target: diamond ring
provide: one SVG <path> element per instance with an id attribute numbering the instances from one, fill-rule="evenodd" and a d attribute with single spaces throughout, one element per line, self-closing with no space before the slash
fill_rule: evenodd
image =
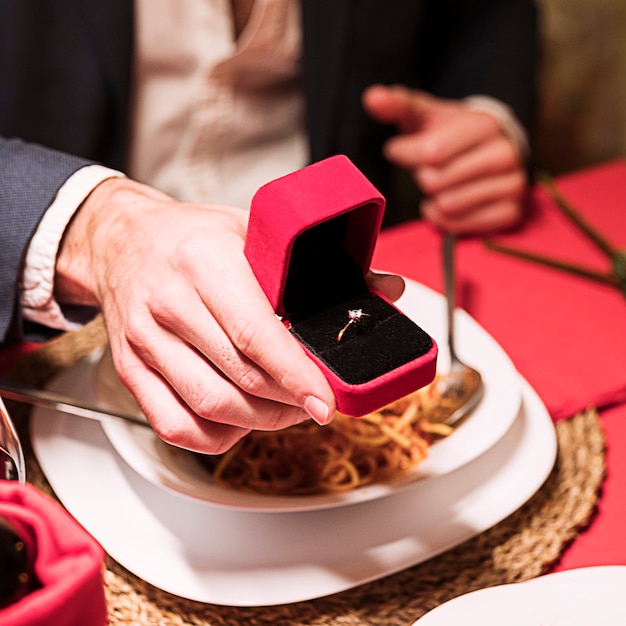
<path id="1" fill-rule="evenodd" d="M 341 340 L 345 332 L 350 326 L 350 325 L 358 323 L 362 317 L 369 317 L 370 315 L 366 313 L 363 313 L 362 309 L 353 309 L 348 311 L 349 320 L 346 325 L 342 328 L 338 334 L 337 339 L 338 343 Z"/>

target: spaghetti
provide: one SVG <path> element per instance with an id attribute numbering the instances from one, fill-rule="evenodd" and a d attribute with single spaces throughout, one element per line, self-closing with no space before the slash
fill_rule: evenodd
<path id="1" fill-rule="evenodd" d="M 343 492 L 404 475 L 427 457 L 429 447 L 435 438 L 450 435 L 451 428 L 433 419 L 438 406 L 435 382 L 428 386 L 377 411 L 356 419 L 338 413 L 329 425 L 322 427 L 310 420 L 279 431 L 254 431 L 241 440 L 230 450 L 222 455 L 214 457 L 202 456 L 202 461 L 212 472 L 216 485 L 257 493 L 276 495 L 300 495 Z"/>

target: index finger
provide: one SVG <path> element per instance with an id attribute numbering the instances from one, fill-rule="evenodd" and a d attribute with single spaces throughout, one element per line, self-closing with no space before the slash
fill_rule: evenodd
<path id="1" fill-rule="evenodd" d="M 385 153 L 388 158 L 401 167 L 410 168 L 421 165 L 439 166 L 466 152 L 482 142 L 498 134 L 500 130 L 497 124 L 488 114 L 470 111 L 448 116 L 445 123 L 434 124 L 420 132 L 397 136 L 389 140 L 385 147 Z"/>
<path id="2" fill-rule="evenodd" d="M 366 110 L 373 118 L 382 123 L 394 124 L 403 132 L 414 132 L 422 126 L 426 114 L 437 109 L 439 100 L 431 95 L 424 92 L 412 90 L 399 85 L 390 86 L 372 85 L 364 91 L 362 101 Z"/>

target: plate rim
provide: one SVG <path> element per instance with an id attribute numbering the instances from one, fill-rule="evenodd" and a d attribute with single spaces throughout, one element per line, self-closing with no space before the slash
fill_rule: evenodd
<path id="1" fill-rule="evenodd" d="M 35 409 L 31 421 L 31 440 L 39 462 L 57 496 L 74 517 L 95 537 L 112 557 L 140 578 L 161 589 L 190 600 L 221 605 L 262 606 L 293 603 L 331 595 L 392 574 L 442 553 L 496 524 L 528 500 L 541 486 L 549 474 L 556 458 L 556 433 L 546 409 L 534 390 L 524 381 L 524 405 L 519 413 L 525 423 L 514 429 L 520 440 L 512 440 L 513 430 L 484 457 L 457 472 L 436 478 L 427 488 L 418 483 L 413 488 L 391 498 L 339 509 L 274 515 L 229 510 L 203 503 L 194 503 L 195 508 L 201 507 L 203 530 L 212 521 L 222 527 L 224 520 L 233 520 L 252 531 L 236 538 L 238 551 L 248 535 L 255 546 L 259 528 L 279 526 L 280 544 L 263 547 L 275 554 L 284 551 L 284 527 L 301 534 L 303 522 L 324 538 L 329 535 L 327 529 L 345 526 L 348 518 L 351 534 L 364 534 L 372 549 L 342 556 L 316 548 L 312 563 L 299 560 L 282 563 L 234 563 L 222 569 L 211 560 L 213 570 L 197 569 L 178 539 L 165 529 L 161 519 L 146 510 L 137 485 L 129 483 L 129 476 L 136 480 L 144 491 L 156 489 L 120 461 L 97 423 L 46 409 Z M 424 536 L 416 535 L 416 528 L 425 525 L 426 521 L 391 515 L 391 525 L 408 524 L 409 532 L 390 543 L 385 535 L 390 505 L 412 506 L 421 511 L 424 493 L 433 496 L 433 512 L 445 503 L 445 510 L 436 512 L 443 524 L 423 527 Z M 101 464 L 94 463 L 104 495 L 126 503 L 118 510 L 101 512 L 103 498 L 93 486 L 93 475 L 68 469 L 68 445 L 70 453 L 91 459 L 100 457 Z M 168 509 L 186 499 L 159 491 L 158 497 Z M 370 520 L 377 512 L 384 515 L 385 524 L 352 525 L 363 519 Z M 142 550 L 142 543 L 151 538 L 159 543 L 161 550 Z M 498 487 L 506 486 L 506 497 L 494 499 L 492 493 Z M 503 458 L 501 471 L 493 472 L 493 458 Z M 447 486 L 463 495 L 452 503 Z M 62 453 L 62 467 L 54 467 L 54 454 Z M 530 472 L 526 460 L 530 449 L 535 456 Z M 460 484 L 473 477 L 465 488 Z M 510 490 L 512 477 L 517 486 Z M 528 433 L 533 431 L 535 438 L 531 441 Z M 333 541 L 343 541 L 343 537 L 335 537 Z M 132 528 L 141 522 L 146 526 Z"/>
<path id="2" fill-rule="evenodd" d="M 494 611 L 493 596 L 502 596 L 516 602 L 518 617 L 523 620 L 535 618 L 536 608 L 525 608 L 540 600 L 555 587 L 581 584 L 601 587 L 605 591 L 610 588 L 601 580 L 597 580 L 597 574 L 602 579 L 606 575 L 613 577 L 617 574 L 623 586 L 626 582 L 626 565 L 593 565 L 552 572 L 523 581 L 501 584 L 479 589 L 462 594 L 436 607 L 414 622 L 411 626 L 445 626 L 460 612 L 464 613 L 465 625 L 472 626 L 479 623 L 483 626 L 494 626 L 501 623 L 501 610 Z M 489 611 L 485 611 L 479 616 L 475 616 L 475 603 L 483 597 L 483 603 L 489 603 Z M 564 616 L 545 614 L 539 619 L 552 621 Z M 622 621 L 626 616 L 626 604 L 622 604 Z M 575 596 L 575 602 L 570 595 L 570 600 L 575 604 L 581 599 Z M 556 611 L 557 607 L 551 606 L 547 611 Z M 532 599 L 533 592 L 537 592 Z M 481 622 L 474 622 L 477 618 Z M 541 608 L 545 606 L 542 601 Z"/>

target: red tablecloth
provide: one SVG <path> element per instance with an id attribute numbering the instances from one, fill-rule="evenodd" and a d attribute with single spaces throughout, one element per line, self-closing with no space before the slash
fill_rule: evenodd
<path id="1" fill-rule="evenodd" d="M 624 528 L 626 524 L 626 444 L 626 405 L 621 405 L 602 411 L 602 422 L 607 442 L 607 478 L 604 484 L 597 513 L 589 527 L 581 533 L 565 552 L 554 570 L 561 570 L 598 565 L 626 565 L 626 543 L 624 539 Z"/>
<path id="2" fill-rule="evenodd" d="M 599 407 L 626 400 L 626 298 L 612 287 L 487 250 L 481 240 L 469 238 L 459 241 L 457 252 L 457 273 L 459 281 L 458 305 L 467 310 L 498 340 L 542 398 L 555 419 L 569 416 L 591 405 Z M 607 258 L 559 212 L 543 192 L 539 190 L 534 193 L 531 218 L 523 229 L 496 239 L 512 246 L 540 252 L 603 270 L 608 268 Z M 596 225 L 609 235 L 616 245 L 626 246 L 626 162 L 617 162 L 559 179 L 559 187 Z M 397 272 L 441 291 L 440 235 L 426 223 L 416 222 L 382 232 L 374 257 L 374 267 Z"/>
<path id="3" fill-rule="evenodd" d="M 487 250 L 481 240 L 468 238 L 459 241 L 457 250 L 458 304 L 470 313 L 500 342 L 520 371 L 541 396 L 554 420 L 567 418 L 589 406 L 603 407 L 602 417 L 608 443 L 608 475 L 598 513 L 590 528 L 577 539 L 562 558 L 559 569 L 604 564 L 626 564 L 626 543 L 622 539 L 622 529 L 626 521 L 626 405 L 626 297 L 613 288 L 556 270 Z M 620 160 L 561 177 L 557 182 L 560 190 L 617 246 L 626 248 L 626 161 Z M 604 271 L 609 267 L 608 260 L 555 206 L 543 191 L 538 189 L 533 193 L 531 217 L 523 229 L 496 237 L 499 242 L 571 261 Z M 426 223 L 414 222 L 381 232 L 372 267 L 405 275 L 440 291 L 442 287 L 440 253 L 441 235 Z"/>

